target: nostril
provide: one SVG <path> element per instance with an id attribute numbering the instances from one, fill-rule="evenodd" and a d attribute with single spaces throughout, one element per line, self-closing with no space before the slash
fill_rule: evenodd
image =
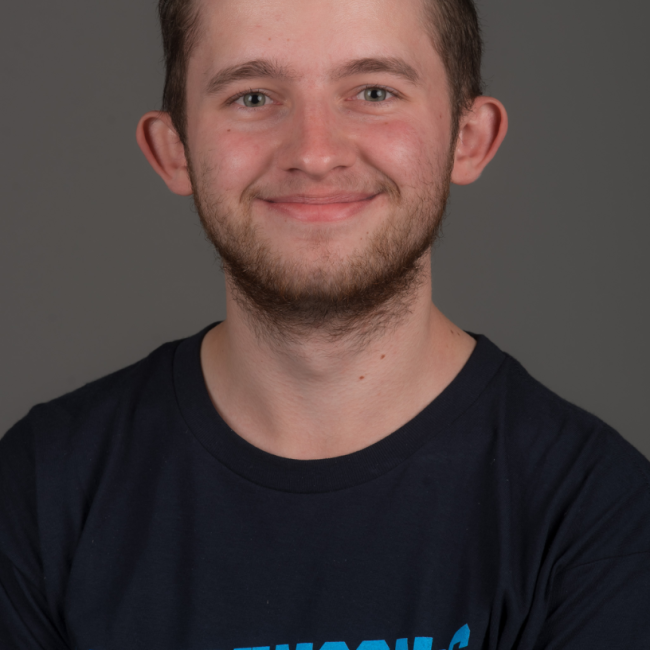
<path id="1" fill-rule="evenodd" d="M 307 125 L 304 129 L 296 128 L 292 129 L 289 133 L 279 161 L 284 170 L 300 170 L 312 176 L 321 176 L 335 169 L 349 167 L 353 165 L 356 159 L 355 149 L 350 141 L 340 131 L 333 129 L 330 125 L 322 124 L 317 128 Z"/>

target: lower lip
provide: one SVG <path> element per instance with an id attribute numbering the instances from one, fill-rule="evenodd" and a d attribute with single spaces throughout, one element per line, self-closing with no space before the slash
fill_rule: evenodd
<path id="1" fill-rule="evenodd" d="M 341 203 L 314 204 L 310 203 L 280 202 L 275 202 L 263 201 L 269 208 L 280 213 L 285 216 L 303 222 L 334 222 L 346 220 L 356 215 L 368 207 L 378 195 L 365 199 L 356 201 Z"/>

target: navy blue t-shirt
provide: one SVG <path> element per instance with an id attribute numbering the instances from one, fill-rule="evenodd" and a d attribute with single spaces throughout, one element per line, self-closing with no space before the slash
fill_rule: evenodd
<path id="1" fill-rule="evenodd" d="M 0 441 L 0 649 L 5 650 L 327 650 L 586 649 L 650 648 L 650 464 L 602 421 L 559 398 L 530 377 L 518 363 L 482 336 L 467 364 L 446 390 L 408 424 L 371 446 L 350 455 L 324 460 L 289 460 L 258 450 L 229 429 L 214 409 L 203 380 L 199 352 L 203 333 L 163 346 L 142 361 L 47 404 L 37 406 Z"/>

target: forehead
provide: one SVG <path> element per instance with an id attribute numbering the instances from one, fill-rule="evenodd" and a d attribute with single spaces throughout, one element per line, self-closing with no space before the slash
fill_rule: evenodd
<path id="1" fill-rule="evenodd" d="M 243 61 L 273 58 L 298 70 L 320 68 L 324 71 L 332 68 L 342 61 L 370 57 L 397 57 L 410 60 L 414 64 L 426 64 L 426 58 L 437 56 L 434 52 L 424 18 L 422 0 L 199 0 L 200 26 L 192 56 L 204 65 L 198 66 L 208 73 L 206 67 L 234 65 Z"/>

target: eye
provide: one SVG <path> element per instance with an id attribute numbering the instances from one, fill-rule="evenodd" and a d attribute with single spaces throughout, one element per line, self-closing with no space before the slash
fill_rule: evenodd
<path id="1" fill-rule="evenodd" d="M 239 97 L 234 103 L 240 103 L 247 107 L 254 108 L 264 106 L 269 98 L 263 92 L 250 92 L 246 94 Z"/>
<path id="2" fill-rule="evenodd" d="M 391 93 L 387 89 L 380 87 L 368 87 L 362 91 L 363 98 L 365 101 L 374 102 L 376 103 L 385 101 Z"/>

